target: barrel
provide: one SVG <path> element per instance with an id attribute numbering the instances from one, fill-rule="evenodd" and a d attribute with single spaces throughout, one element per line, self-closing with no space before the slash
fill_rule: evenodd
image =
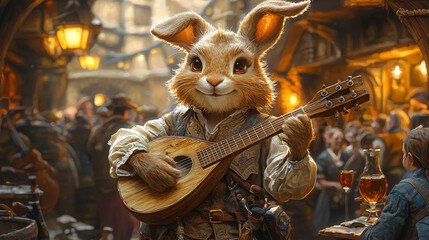
<path id="1" fill-rule="evenodd" d="M 14 217 L 0 217 L 0 240 L 37 240 L 38 231 L 36 222 L 33 220 L 28 218 Z"/>

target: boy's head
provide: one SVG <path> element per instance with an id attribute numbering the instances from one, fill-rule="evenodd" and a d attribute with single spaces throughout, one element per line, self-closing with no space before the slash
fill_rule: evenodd
<path id="1" fill-rule="evenodd" d="M 410 131 L 407 135 L 404 140 L 403 149 L 403 158 L 402 162 L 404 167 L 407 171 L 411 171 L 420 168 L 424 168 L 428 173 L 429 169 L 429 128 L 418 127 Z"/>

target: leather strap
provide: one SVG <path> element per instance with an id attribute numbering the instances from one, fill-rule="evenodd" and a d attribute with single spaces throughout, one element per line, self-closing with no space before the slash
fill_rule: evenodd
<path id="1" fill-rule="evenodd" d="M 400 182 L 405 182 L 411 184 L 423 198 L 426 203 L 426 206 L 417 212 L 413 219 L 414 223 L 416 223 L 424 217 L 428 215 L 429 215 L 429 206 L 428 202 L 429 196 L 429 191 L 425 188 L 419 182 L 414 179 L 410 178 L 408 178 L 403 180 Z"/>
<path id="2" fill-rule="evenodd" d="M 252 183 L 255 182 L 256 176 L 257 175 L 252 175 L 249 177 L 249 181 L 246 181 L 241 178 L 234 172 L 230 170 L 228 172 L 228 176 L 235 182 L 237 183 L 248 192 L 252 194 L 258 195 L 262 193 L 263 194 L 262 188 L 259 186 L 255 184 Z"/>

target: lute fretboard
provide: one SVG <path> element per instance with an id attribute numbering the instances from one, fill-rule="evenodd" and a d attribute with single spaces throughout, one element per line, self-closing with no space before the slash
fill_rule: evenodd
<path id="1" fill-rule="evenodd" d="M 306 113 L 306 106 L 305 106 L 288 113 L 268 122 L 259 124 L 221 141 L 209 147 L 202 150 L 197 153 L 200 163 L 202 167 L 206 167 L 232 154 L 249 147 L 260 142 L 281 132 L 284 120 L 292 116 Z"/>

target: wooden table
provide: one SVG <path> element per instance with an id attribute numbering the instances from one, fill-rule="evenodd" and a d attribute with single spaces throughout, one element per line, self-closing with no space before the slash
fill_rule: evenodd
<path id="1" fill-rule="evenodd" d="M 317 239 L 323 240 L 342 239 L 361 239 L 361 236 L 363 232 L 370 224 L 366 223 L 365 220 L 367 217 L 363 216 L 358 218 L 347 222 L 340 225 L 336 225 L 320 230 L 318 234 Z M 355 225 L 363 225 L 361 226 L 355 227 L 346 227 L 341 225 L 349 225 L 352 224 L 351 226 Z"/>

